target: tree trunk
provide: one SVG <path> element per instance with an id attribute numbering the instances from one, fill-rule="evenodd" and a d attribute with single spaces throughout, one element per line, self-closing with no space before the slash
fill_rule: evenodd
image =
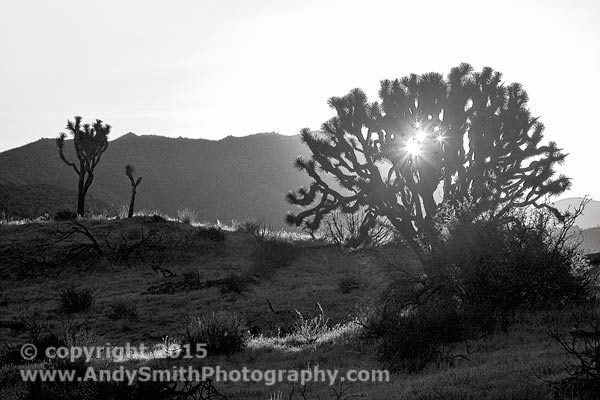
<path id="1" fill-rule="evenodd" d="M 86 192 L 84 182 L 84 177 L 82 173 L 79 178 L 78 192 L 77 213 L 79 216 L 83 217 L 85 212 L 85 198 Z"/>
<path id="2" fill-rule="evenodd" d="M 128 214 L 128 218 L 133 218 L 135 199 L 136 193 L 136 189 L 134 188 L 133 187 L 131 197 Z"/>

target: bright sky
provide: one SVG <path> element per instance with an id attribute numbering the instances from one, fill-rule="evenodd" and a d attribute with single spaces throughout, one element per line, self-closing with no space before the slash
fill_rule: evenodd
<path id="1" fill-rule="evenodd" d="M 86 120 L 100 118 L 113 125 L 113 139 L 127 132 L 215 139 L 272 131 L 293 135 L 305 126 L 315 129 L 333 115 L 326 102 L 330 96 L 346 94 L 351 88 L 361 87 L 374 99 L 382 79 L 432 71 L 448 73 L 450 68 L 464 61 L 479 69 L 487 65 L 503 72 L 506 82 L 521 81 L 530 96 L 530 107 L 546 126 L 546 139 L 553 140 L 571 154 L 561 171 L 574 178 L 574 187 L 569 196 L 591 195 L 600 200 L 598 151 L 600 147 L 599 124 L 593 122 L 600 111 L 600 2 L 596 0 L 544 1 L 351 0 L 163 1 L 132 0 L 4 1 L 0 7 L 0 152 L 45 137 L 55 137 L 63 128 L 67 119 L 79 113 Z"/>

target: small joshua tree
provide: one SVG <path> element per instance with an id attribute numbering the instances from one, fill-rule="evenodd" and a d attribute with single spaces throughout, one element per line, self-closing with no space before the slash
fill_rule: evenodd
<path id="1" fill-rule="evenodd" d="M 62 161 L 72 168 L 78 174 L 78 191 L 77 214 L 83 217 L 85 210 L 85 197 L 94 179 L 94 171 L 100 161 L 102 155 L 106 150 L 108 146 L 108 136 L 112 127 L 98 119 L 92 124 L 81 124 L 82 117 L 76 115 L 74 121 L 67 120 L 66 130 L 73 136 L 73 140 L 76 156 L 78 161 L 72 162 L 67 159 L 64 153 L 64 145 L 67 134 L 61 132 L 56 141 L 59 155 Z"/>
<path id="2" fill-rule="evenodd" d="M 134 211 L 135 199 L 137 187 L 142 181 L 142 177 L 135 179 L 133 175 L 134 171 L 134 167 L 132 165 L 128 164 L 125 169 L 125 172 L 129 179 L 132 187 L 132 191 L 128 214 L 128 218 L 132 218 Z"/>

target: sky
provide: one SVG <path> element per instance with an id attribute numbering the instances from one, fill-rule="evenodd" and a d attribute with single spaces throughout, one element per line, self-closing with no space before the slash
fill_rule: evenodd
<path id="1" fill-rule="evenodd" d="M 545 1 L 349 0 L 272 0 L 168 1 L 137 0 L 17 1 L 0 0 L 0 152 L 61 133 L 68 118 L 81 114 L 85 120 L 102 119 L 113 126 L 112 139 L 129 132 L 211 139 L 274 131 L 288 136 L 305 127 L 316 129 L 334 114 L 327 104 L 328 97 L 345 95 L 351 88 L 360 87 L 375 101 L 380 80 L 433 71 L 447 74 L 452 67 L 466 61 L 478 69 L 487 65 L 503 73 L 505 82 L 521 82 L 530 97 L 529 108 L 546 125 L 546 140 L 553 140 L 570 155 L 559 171 L 573 178 L 573 189 L 564 197 L 589 195 L 600 201 L 600 185 L 597 177 L 600 136 L 598 124 L 593 122 L 600 111 L 600 2 L 596 0 Z"/>

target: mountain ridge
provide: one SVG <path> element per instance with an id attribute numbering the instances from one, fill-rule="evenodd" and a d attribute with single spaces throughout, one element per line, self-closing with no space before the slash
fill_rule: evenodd
<path id="1" fill-rule="evenodd" d="M 96 177 L 88 195 L 99 204 L 109 203 L 115 208 L 129 203 L 130 186 L 124 170 L 126 164 L 134 165 L 137 175 L 144 178 L 138 192 L 137 210 L 155 210 L 175 216 L 178 209 L 191 208 L 197 211 L 201 219 L 229 221 L 235 219 L 258 218 L 276 227 L 285 227 L 283 220 L 286 211 L 297 209 L 285 201 L 284 197 L 287 192 L 309 183 L 309 178 L 293 166 L 296 156 L 309 156 L 309 150 L 301 143 L 299 135 L 281 135 L 274 132 L 259 133 L 241 137 L 229 136 L 216 140 L 197 138 L 177 138 L 148 134 L 140 135 L 130 132 L 112 140 L 96 171 Z M 28 197 L 36 184 L 58 188 L 49 192 L 61 193 L 53 202 L 54 209 L 64 202 L 67 194 L 64 190 L 76 191 L 77 176 L 59 159 L 54 139 L 44 138 L 0 153 L 0 183 L 6 191 L 6 185 L 28 185 Z M 592 200 L 575 223 L 583 230 L 600 226 L 600 202 Z M 570 197 L 553 202 L 561 211 L 572 210 L 582 202 L 582 197 Z M 75 157 L 71 140 L 66 140 L 65 153 L 70 160 Z M 40 210 L 39 203 L 35 210 Z"/>
<path id="2" fill-rule="evenodd" d="M 136 170 L 135 175 L 145 178 L 138 189 L 137 209 L 159 210 L 170 215 L 176 215 L 178 209 L 191 208 L 197 211 L 200 219 L 229 221 L 233 219 L 261 218 L 274 226 L 282 227 L 285 213 L 295 207 L 285 202 L 284 196 L 289 191 L 309 182 L 308 178 L 292 166 L 296 157 L 308 155 L 308 151 L 301 142 L 298 135 L 288 136 L 270 133 L 239 137 L 229 137 L 218 140 L 167 137 L 156 135 L 139 135 L 128 133 L 109 142 L 109 146 L 95 172 L 96 177 L 88 195 L 117 206 L 129 203 L 130 185 L 124 171 L 126 164 L 133 164 Z M 0 184 L 27 185 L 45 184 L 64 189 L 76 190 L 77 175 L 59 159 L 54 139 L 41 139 L 26 145 L 0 153 Z M 66 159 L 75 159 L 72 140 L 67 140 L 65 144 Z"/>

